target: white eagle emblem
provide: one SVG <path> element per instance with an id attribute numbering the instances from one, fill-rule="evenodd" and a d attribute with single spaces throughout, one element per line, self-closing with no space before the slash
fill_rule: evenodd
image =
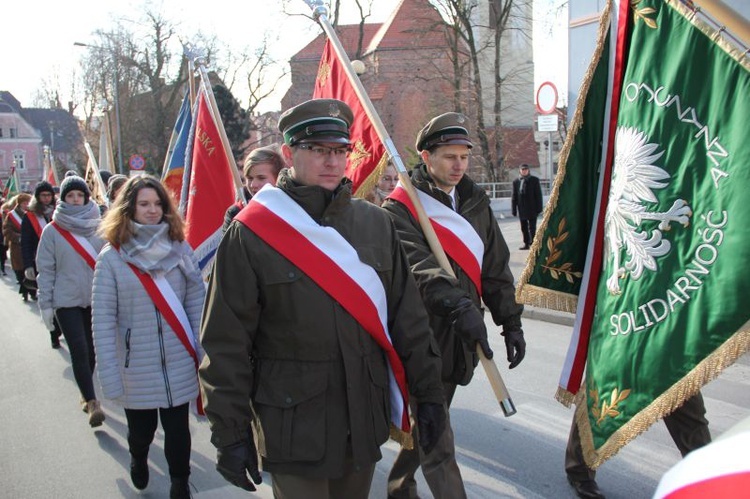
<path id="1" fill-rule="evenodd" d="M 663 151 L 657 153 L 658 144 L 648 143 L 644 133 L 630 127 L 620 128 L 616 131 L 614 167 L 609 199 L 605 219 L 605 242 L 604 253 L 613 259 L 612 273 L 606 282 L 608 291 L 615 295 L 621 293 L 619 280 L 629 274 L 633 280 L 638 280 L 645 269 L 657 271 L 656 257 L 666 256 L 671 247 L 671 242 L 663 238 L 662 231 L 671 230 L 670 222 L 677 222 L 686 227 L 692 214 L 691 208 L 685 200 L 677 199 L 666 212 L 649 212 L 645 203 L 659 203 L 652 190 L 667 187 L 670 175 L 663 169 L 653 164 L 663 155 Z M 642 222 L 647 220 L 659 221 L 658 227 L 654 229 L 641 227 Z M 626 253 L 626 262 L 621 263 L 622 248 Z"/>

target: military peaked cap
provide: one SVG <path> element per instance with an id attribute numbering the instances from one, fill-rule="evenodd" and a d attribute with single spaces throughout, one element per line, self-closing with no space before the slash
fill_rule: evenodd
<path id="1" fill-rule="evenodd" d="M 319 142 L 349 144 L 349 130 L 353 120 L 353 114 L 349 106 L 344 102 L 334 99 L 314 99 L 309 100 L 289 109 L 282 114 L 279 121 L 279 129 L 283 135 L 285 143 L 291 146 L 303 142 Z"/>
<path id="2" fill-rule="evenodd" d="M 473 145 L 469 138 L 468 125 L 468 120 L 466 116 L 460 113 L 450 112 L 438 116 L 429 121 L 418 134 L 416 144 L 417 151 L 428 150 L 434 147 L 442 145 L 465 145 L 472 149 Z"/>

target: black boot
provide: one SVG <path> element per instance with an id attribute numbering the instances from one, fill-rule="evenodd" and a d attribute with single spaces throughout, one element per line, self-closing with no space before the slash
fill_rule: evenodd
<path id="1" fill-rule="evenodd" d="M 51 345 L 53 349 L 57 349 L 61 348 L 59 337 L 59 335 L 54 331 L 50 331 L 51 343 Z"/>
<path id="2" fill-rule="evenodd" d="M 170 496 L 169 494 L 170 499 L 190 499 L 191 497 L 188 477 L 171 477 Z"/>
<path id="3" fill-rule="evenodd" d="M 139 490 L 143 490 L 147 487 L 149 480 L 149 472 L 147 455 L 142 457 L 136 457 L 131 455 L 130 472 L 131 480 L 135 488 Z"/>

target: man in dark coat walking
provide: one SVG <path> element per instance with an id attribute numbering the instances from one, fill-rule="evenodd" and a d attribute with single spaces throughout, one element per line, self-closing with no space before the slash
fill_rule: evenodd
<path id="1" fill-rule="evenodd" d="M 520 173 L 519 178 L 513 181 L 512 204 L 512 214 L 519 217 L 523 236 L 524 245 L 519 249 L 524 250 L 528 250 L 533 241 L 536 232 L 537 218 L 542 211 L 543 202 L 541 189 L 539 179 L 530 173 L 528 164 L 522 164 L 519 169 Z"/>

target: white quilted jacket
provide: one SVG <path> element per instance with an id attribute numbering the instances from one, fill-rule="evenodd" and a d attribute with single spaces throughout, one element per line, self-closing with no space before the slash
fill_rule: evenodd
<path id="1" fill-rule="evenodd" d="M 195 399 L 198 394 L 198 380 L 194 361 L 164 318 L 159 312 L 136 275 L 113 247 L 106 245 L 98 257 L 93 280 L 93 328 L 98 374 L 105 398 L 114 400 L 129 409 L 148 409 L 174 407 Z M 199 360 L 204 356 L 198 340 L 200 319 L 205 290 L 196 261 L 186 242 L 182 242 L 187 248 L 181 264 L 168 272 L 166 278 L 182 303 L 191 325 Z"/>

